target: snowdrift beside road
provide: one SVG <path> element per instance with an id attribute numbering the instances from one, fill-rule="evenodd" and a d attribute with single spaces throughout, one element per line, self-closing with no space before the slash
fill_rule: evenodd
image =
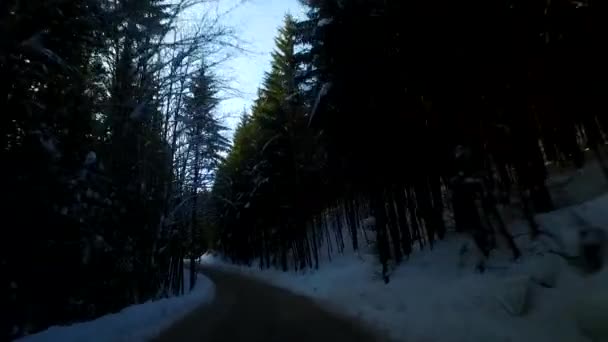
<path id="1" fill-rule="evenodd" d="M 190 292 L 182 296 L 166 298 L 130 306 L 117 313 L 106 315 L 92 321 L 79 323 L 68 326 L 55 326 L 41 332 L 21 338 L 16 341 L 27 342 L 110 342 L 127 341 L 132 342 L 147 341 L 159 335 L 159 333 L 197 307 L 211 301 L 215 293 L 215 287 L 211 280 L 198 273 L 196 287 Z M 186 275 L 186 285 L 189 277 Z"/>
<path id="2" fill-rule="evenodd" d="M 377 258 L 369 253 L 360 254 L 351 252 L 333 258 L 332 262 L 323 262 L 318 271 L 294 272 L 285 273 L 277 270 L 264 270 L 227 264 L 210 253 L 200 258 L 202 263 L 245 273 L 300 294 L 317 299 L 329 308 L 358 318 L 385 332 L 397 341 L 480 342 L 532 341 L 537 342 L 567 342 L 590 341 L 588 329 L 597 331 L 608 314 L 608 270 L 589 276 L 583 276 L 559 257 L 546 252 L 554 246 L 554 241 L 543 237 L 531 242 L 525 233 L 528 227 L 522 222 L 514 222 L 511 228 L 523 253 L 521 260 L 512 262 L 508 251 L 498 251 L 491 256 L 486 273 L 480 274 L 474 271 L 475 260 L 472 252 L 462 254 L 463 246 L 472 245 L 466 236 L 451 234 L 443 241 L 438 242 L 433 250 L 414 251 L 409 260 L 393 270 L 390 283 L 385 285 L 381 280 Z M 596 226 L 608 228 L 608 194 L 581 205 L 542 215 L 538 219 L 543 229 L 561 237 L 569 254 L 576 253 L 575 246 L 577 223 L 571 213 L 572 209 Z M 585 296 L 607 298 L 606 303 L 587 308 L 586 303 L 597 303 Z M 591 310 L 590 317 L 584 315 Z"/>

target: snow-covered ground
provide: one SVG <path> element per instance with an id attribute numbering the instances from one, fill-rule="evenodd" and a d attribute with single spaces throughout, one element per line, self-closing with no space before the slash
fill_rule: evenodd
<path id="1" fill-rule="evenodd" d="M 433 250 L 415 251 L 410 258 L 392 271 L 390 283 L 385 285 L 378 274 L 380 269 L 377 259 L 370 250 L 361 252 L 350 251 L 321 264 L 319 270 L 295 273 L 230 265 L 211 253 L 203 255 L 200 262 L 245 273 L 317 300 L 329 309 L 356 317 L 387 334 L 398 341 L 478 342 L 497 341 L 571 342 L 592 341 L 583 335 L 585 322 L 578 322 L 575 313 L 581 310 L 581 300 L 596 303 L 583 297 L 590 294 L 603 296 L 603 304 L 593 308 L 596 312 L 591 324 L 597 324 L 597 317 L 608 319 L 608 271 L 603 271 L 592 276 L 583 276 L 561 258 L 546 251 L 557 248 L 554 241 L 543 237 L 534 242 L 530 241 L 525 233 L 528 227 L 521 221 L 512 223 L 511 228 L 524 255 L 519 261 L 513 262 L 504 248 L 491 256 L 486 273 L 480 274 L 474 271 L 476 259 L 471 241 L 465 236 L 452 233 L 443 241 L 438 242 Z M 575 241 L 580 223 L 570 212 L 574 211 L 598 227 L 608 227 L 608 194 L 585 203 L 538 216 L 542 229 L 552 232 L 564 239 L 565 253 L 578 254 Z M 466 245 L 469 252 L 461 253 Z M 542 287 L 540 282 L 553 288 Z"/>
<path id="2" fill-rule="evenodd" d="M 586 152 L 589 160 L 582 169 L 576 169 L 572 168 L 554 172 L 546 183 L 549 187 L 554 204 L 558 207 L 562 207 L 568 205 L 581 203 L 590 198 L 598 196 L 608 191 L 608 183 L 603 173 L 599 163 L 590 152 Z"/>
<path id="3" fill-rule="evenodd" d="M 190 292 L 182 296 L 161 299 L 130 306 L 117 313 L 105 315 L 95 320 L 66 326 L 55 326 L 41 332 L 17 340 L 23 342 L 90 342 L 147 341 L 157 336 L 162 331 L 197 307 L 211 301 L 215 293 L 215 287 L 211 280 L 199 273 L 195 288 Z M 188 275 L 186 271 L 186 278 L 186 285 L 188 282 Z"/>

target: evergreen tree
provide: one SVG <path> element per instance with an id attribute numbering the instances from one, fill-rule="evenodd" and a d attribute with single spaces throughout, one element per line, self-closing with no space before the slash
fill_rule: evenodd
<path id="1" fill-rule="evenodd" d="M 296 243 L 299 254 L 298 267 L 305 265 L 307 255 L 304 251 L 303 240 L 306 235 L 306 219 L 313 211 L 311 197 L 305 189 L 316 166 L 310 165 L 314 145 L 313 138 L 306 126 L 308 120 L 305 113 L 301 89 L 296 77 L 301 67 L 295 56 L 296 36 L 296 24 L 292 16 L 286 16 L 284 26 L 279 30 L 271 70 L 267 73 L 250 117 L 245 116 L 237 129 L 234 139 L 234 148 L 220 169 L 214 191 L 221 219 L 219 236 L 226 253 L 238 261 L 246 261 L 258 255 L 263 266 L 278 265 L 284 269 L 288 268 L 288 255 Z M 251 226 L 252 230 L 241 230 L 238 226 Z"/>
<path id="2" fill-rule="evenodd" d="M 206 197 L 199 202 L 199 197 L 203 196 L 209 189 L 209 185 L 215 171 L 223 159 L 223 155 L 229 148 L 229 141 L 221 134 L 228 129 L 222 125 L 216 116 L 216 109 L 219 102 L 217 95 L 218 91 L 215 78 L 209 72 L 207 66 L 203 65 L 193 80 L 191 86 L 191 96 L 186 98 L 186 118 L 188 130 L 188 144 L 190 163 L 189 171 L 190 175 L 189 183 L 191 204 L 190 209 L 190 245 L 189 252 L 191 261 L 190 268 L 190 289 L 194 287 L 196 279 L 195 258 L 204 252 L 201 247 L 197 246 L 203 238 L 201 232 L 202 222 L 199 222 L 200 204 L 205 205 Z"/>
<path id="3" fill-rule="evenodd" d="M 191 248 L 184 248 L 187 237 L 181 226 L 174 225 L 167 214 L 179 211 L 174 200 L 183 189 L 172 188 L 175 176 L 173 147 L 167 140 L 180 134 L 164 116 L 163 105 L 179 109 L 173 89 L 178 89 L 181 97 L 189 90 L 183 87 L 191 77 L 188 73 L 170 74 L 171 67 L 200 59 L 200 53 L 219 39 L 228 38 L 222 28 L 207 26 L 208 31 L 185 35 L 183 40 L 167 41 L 168 32 L 182 32 L 174 24 L 182 11 L 199 2 L 187 0 L 174 3 L 152 0 L 30 2 L 6 1 L 0 5 L 0 32 L 6 38 L 0 45 L 0 101 L 4 109 L 0 119 L 0 160 L 5 172 L 2 183 L 6 191 L 0 211 L 8 225 L 1 243 L 0 266 L 3 276 L 3 318 L 0 340 L 12 339 L 56 325 L 91 319 L 152 298 L 179 292 L 183 267 L 180 262 Z M 211 137 L 203 157 L 211 175 L 227 142 L 220 138 L 221 125 L 216 120 L 202 135 Z M 179 44 L 180 56 L 166 54 Z M 208 203 L 208 192 L 199 195 Z M 40 279 L 44 279 L 44 292 L 40 288 Z"/>
<path id="4" fill-rule="evenodd" d="M 347 1 L 321 0 L 304 2 L 310 8 L 307 19 L 293 24 L 296 54 L 280 53 L 290 58 L 274 60 L 272 71 L 267 75 L 250 119 L 236 132 L 235 145 L 216 185 L 217 193 L 231 194 L 219 207 L 238 216 L 219 225 L 222 249 L 236 261 L 247 262 L 259 256 L 263 266 L 278 264 L 286 269 L 287 255 L 308 257 L 301 250 L 309 233 L 314 235 L 309 251 L 316 253 L 319 232 L 331 225 L 339 245 L 342 223 L 349 224 L 355 249 L 359 216 L 372 214 L 375 218 L 378 250 L 385 280 L 389 279 L 391 259 L 397 262 L 412 252 L 413 243 L 431 247 L 446 234 L 445 210 L 452 211 L 456 217 L 456 228 L 473 234 L 483 252 L 494 248 L 495 232 L 505 236 L 516 259 L 520 254 L 497 209 L 498 203 L 508 204 L 513 197 L 519 197 L 523 214 L 528 219 L 533 237 L 541 233 L 533 215 L 554 208 L 546 184 L 548 162 L 568 161 L 579 167 L 583 164 L 583 136 L 589 133 L 591 146 L 604 135 L 591 90 L 575 91 L 573 84 L 591 85 L 592 70 L 606 70 L 590 55 L 599 41 L 588 38 L 601 36 L 595 25 L 583 25 L 601 5 L 538 1 L 476 2 L 464 4 L 441 1 Z M 290 169 L 289 162 L 304 156 L 314 160 L 321 166 L 313 169 L 307 161 Z M 593 61 L 588 68 L 580 68 L 564 59 Z M 297 96 L 285 98 L 293 74 Z M 278 72 L 293 57 L 294 73 Z M 280 35 L 276 45 L 282 52 L 287 41 Z M 587 114 L 580 116 L 574 114 L 580 107 Z M 289 198 L 294 192 L 306 201 Z M 293 98 L 298 107 L 288 105 Z"/>

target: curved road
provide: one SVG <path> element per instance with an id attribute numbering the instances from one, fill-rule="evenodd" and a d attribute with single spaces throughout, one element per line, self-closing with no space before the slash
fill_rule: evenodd
<path id="1" fill-rule="evenodd" d="M 312 300 L 244 276 L 204 267 L 201 271 L 216 284 L 216 298 L 208 305 L 201 306 L 159 336 L 155 341 L 162 342 L 213 342 L 217 341 L 278 342 L 289 342 L 310 341 L 314 342 L 365 341 L 385 341 L 369 330 L 361 323 L 332 314 L 322 309 Z"/>

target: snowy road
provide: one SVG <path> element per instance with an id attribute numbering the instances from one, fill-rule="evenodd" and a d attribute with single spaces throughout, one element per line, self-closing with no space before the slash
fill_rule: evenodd
<path id="1" fill-rule="evenodd" d="M 216 296 L 212 303 L 195 310 L 185 318 L 160 335 L 155 341 L 167 342 L 180 341 L 198 341 L 211 342 L 215 341 L 284 342 L 311 341 L 315 342 L 356 341 L 381 341 L 386 340 L 375 336 L 360 323 L 336 316 L 325 311 L 309 299 L 244 276 L 205 267 L 201 271 L 216 284 Z"/>

